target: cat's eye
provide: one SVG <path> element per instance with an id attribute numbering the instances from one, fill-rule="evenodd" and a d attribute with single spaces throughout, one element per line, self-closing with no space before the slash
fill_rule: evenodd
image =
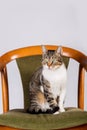
<path id="1" fill-rule="evenodd" d="M 62 62 L 62 58 L 60 56 L 58 59 L 59 62 Z"/>
<path id="2" fill-rule="evenodd" d="M 54 59 L 56 57 L 52 56 L 51 59 Z"/>
<path id="3" fill-rule="evenodd" d="M 43 60 L 46 62 L 48 62 L 48 59 Z"/>
<path id="4" fill-rule="evenodd" d="M 48 59 L 48 56 L 46 55 L 44 55 L 44 59 Z"/>
<path id="5" fill-rule="evenodd" d="M 57 59 L 58 58 L 55 54 L 54 56 L 53 54 L 52 59 Z"/>
<path id="6" fill-rule="evenodd" d="M 42 61 L 43 64 L 46 64 L 48 62 L 48 58 L 43 58 Z"/>

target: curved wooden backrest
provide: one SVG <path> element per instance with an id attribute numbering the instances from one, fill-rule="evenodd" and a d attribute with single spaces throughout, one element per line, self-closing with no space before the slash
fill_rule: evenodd
<path id="1" fill-rule="evenodd" d="M 38 55 L 42 54 L 42 51 L 41 46 L 28 46 L 30 47 L 21 48 L 8 52 L 0 57 L 0 67 L 1 75 L 2 83 L 2 87 L 3 103 L 3 111 L 6 112 L 9 110 L 9 102 L 8 87 L 7 73 L 6 69 L 6 65 L 13 60 L 15 60 L 15 59 L 27 56 Z M 74 59 L 75 60 L 80 63 L 79 71 L 78 86 L 78 107 L 84 109 L 84 83 L 85 69 L 87 72 L 87 56 L 80 52 L 80 51 L 70 48 L 66 47 L 62 47 L 63 49 L 63 56 L 69 57 Z M 58 46 L 46 45 L 46 48 L 49 50 L 56 50 Z"/>
<path id="2" fill-rule="evenodd" d="M 15 59 L 18 58 L 22 57 L 27 56 L 33 55 L 42 54 L 41 46 L 31 46 L 29 47 L 21 48 L 14 50 L 11 51 L 7 53 L 2 56 L 1 55 L 0 62 L 0 71 L 2 67 L 3 68 L 6 64 Z M 79 62 L 87 71 L 87 56 L 84 55 L 84 54 L 77 50 L 70 48 L 66 47 L 62 47 L 63 49 L 63 54 L 64 56 L 72 58 Z M 54 50 L 57 49 L 58 46 L 54 46 L 50 45 L 52 46 L 46 45 L 46 48 L 50 50 Z"/>

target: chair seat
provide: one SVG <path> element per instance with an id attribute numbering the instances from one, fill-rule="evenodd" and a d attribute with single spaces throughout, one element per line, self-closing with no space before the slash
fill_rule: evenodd
<path id="1" fill-rule="evenodd" d="M 27 114 L 24 110 L 20 109 L 20 110 L 15 109 L 17 110 L 12 110 L 6 113 L 0 115 L 0 125 L 4 126 L 15 127 L 13 128 L 27 129 L 25 130 L 30 129 L 46 130 L 53 129 L 60 129 L 72 127 L 78 126 L 82 125 L 87 124 L 87 113 L 86 111 L 82 111 L 81 109 L 70 108 L 66 108 L 66 112 L 61 113 L 56 115 L 46 114 L 42 114 L 34 115 L 36 114 L 31 115 L 33 114 Z"/>

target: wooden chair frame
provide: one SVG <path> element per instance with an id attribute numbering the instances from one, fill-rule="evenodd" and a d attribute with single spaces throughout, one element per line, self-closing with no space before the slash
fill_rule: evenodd
<path id="1" fill-rule="evenodd" d="M 15 60 L 15 59 L 27 56 L 38 55 L 42 54 L 41 46 L 28 46 L 30 47 L 26 47 L 13 50 L 6 53 L 0 57 L 0 70 L 1 74 L 2 88 L 2 95 L 3 107 L 3 111 L 4 113 L 8 111 L 9 109 L 9 98 L 8 87 L 8 83 L 7 72 L 6 65 L 13 60 Z M 63 56 L 71 58 L 75 60 L 79 63 L 79 69 L 78 86 L 78 108 L 80 108 L 84 110 L 84 85 L 85 73 L 85 69 L 87 72 L 87 56 L 80 52 L 80 51 L 70 48 L 66 47 L 62 47 L 63 49 Z M 85 126 L 81 126 L 74 128 L 66 129 L 69 130 L 83 130 L 84 127 L 84 130 L 87 130 L 87 125 L 83 125 Z M 46 48 L 50 50 L 54 50 L 57 49 L 58 46 L 52 45 L 46 45 Z M 0 126 L 0 129 L 7 130 L 19 130 L 21 129 L 17 129 L 8 127 Z"/>

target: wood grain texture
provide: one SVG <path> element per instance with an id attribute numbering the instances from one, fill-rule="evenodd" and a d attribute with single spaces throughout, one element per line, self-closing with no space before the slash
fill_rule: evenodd
<path id="1" fill-rule="evenodd" d="M 9 109 L 9 98 L 8 89 L 8 85 L 7 72 L 6 67 L 2 69 L 1 74 L 1 79 L 2 83 L 1 81 L 2 85 L 2 97 L 3 107 L 3 111 L 4 113 L 8 111 Z"/>
<path id="2" fill-rule="evenodd" d="M 19 58 L 26 56 L 37 55 L 38 53 L 38 55 L 42 54 L 42 51 L 41 46 L 31 46 L 29 47 L 21 48 L 14 50 L 11 51 L 6 53 L 5 54 L 1 56 L 0 61 L 0 70 L 8 63 L 13 60 Z M 84 55 L 84 54 L 77 50 L 71 48 L 65 47 L 63 47 L 63 56 L 69 57 L 75 59 L 77 61 L 87 70 L 87 56 Z M 58 46 L 46 45 L 46 48 L 50 50 L 54 50 L 57 49 Z"/>
<path id="3" fill-rule="evenodd" d="M 80 63 L 79 67 L 79 71 L 78 80 L 78 107 L 82 109 L 84 109 L 84 86 L 85 74 L 85 70 L 84 69 L 81 65 Z"/>

